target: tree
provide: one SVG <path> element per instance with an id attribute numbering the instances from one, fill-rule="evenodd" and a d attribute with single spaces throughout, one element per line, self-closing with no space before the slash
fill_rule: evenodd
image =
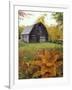
<path id="1" fill-rule="evenodd" d="M 57 12 L 53 13 L 54 20 L 55 19 L 57 20 L 55 21 L 59 24 L 57 25 L 63 25 L 63 13 L 61 12 Z"/>
<path id="2" fill-rule="evenodd" d="M 46 14 L 44 14 L 38 18 L 36 22 L 40 22 L 44 24 L 45 24 L 45 19 L 44 21 L 46 15 L 47 17 L 47 14 Z"/>
<path id="3" fill-rule="evenodd" d="M 48 33 L 49 37 L 48 37 L 50 41 L 56 41 L 60 39 L 62 39 L 63 33 L 63 31 L 58 29 L 60 28 L 57 26 L 51 26 L 49 27 L 48 28 Z"/>
<path id="4" fill-rule="evenodd" d="M 21 39 L 21 34 L 24 29 L 24 26 L 19 26 L 19 39 Z"/>
<path id="5" fill-rule="evenodd" d="M 57 23 L 58 30 L 59 32 L 59 36 L 57 37 L 61 36 L 60 37 L 59 39 L 63 41 L 63 13 L 61 12 L 56 12 L 52 14 Z"/>

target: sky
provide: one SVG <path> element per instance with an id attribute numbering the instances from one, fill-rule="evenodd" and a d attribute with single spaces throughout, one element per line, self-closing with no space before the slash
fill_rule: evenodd
<path id="1" fill-rule="evenodd" d="M 29 26 L 35 24 L 37 19 L 41 16 L 46 15 L 44 19 L 44 21 L 47 25 L 51 26 L 49 25 L 56 25 L 57 24 L 55 19 L 53 18 L 52 13 L 54 12 L 40 12 L 26 11 L 21 11 L 21 9 L 18 13 L 19 26 L 25 25 L 23 26 Z"/>

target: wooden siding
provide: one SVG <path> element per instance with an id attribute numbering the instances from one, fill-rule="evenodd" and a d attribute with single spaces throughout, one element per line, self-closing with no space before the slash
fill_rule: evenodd
<path id="1" fill-rule="evenodd" d="M 34 25 L 32 28 L 32 25 L 30 29 L 31 29 L 30 31 L 28 26 L 28 28 L 26 28 L 26 29 L 24 32 L 23 34 L 22 32 L 22 40 L 24 40 L 26 42 L 44 42 L 48 41 L 48 33 L 45 26 L 41 23 L 38 23 Z M 27 34 L 28 32 L 29 31 L 29 34 Z M 28 29 L 28 31 L 26 31 L 27 29 Z M 25 35 L 25 32 L 27 33 Z"/>

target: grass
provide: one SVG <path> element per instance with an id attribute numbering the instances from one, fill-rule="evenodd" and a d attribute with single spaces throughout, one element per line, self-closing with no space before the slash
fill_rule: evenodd
<path id="1" fill-rule="evenodd" d="M 36 43 L 25 43 L 22 41 L 20 41 L 19 44 L 19 54 L 20 60 L 30 61 L 35 59 L 37 57 L 36 54 L 39 50 L 51 50 L 49 51 L 53 50 L 56 50 L 63 51 L 63 49 L 62 44 L 58 44 L 50 42 Z"/>
<path id="2" fill-rule="evenodd" d="M 41 49 L 58 49 L 56 48 L 61 49 L 63 48 L 62 44 L 50 43 L 51 42 L 38 43 L 25 43 L 22 41 L 20 42 L 19 43 L 19 48 L 24 50 L 27 51 L 33 51 L 31 52 Z"/>

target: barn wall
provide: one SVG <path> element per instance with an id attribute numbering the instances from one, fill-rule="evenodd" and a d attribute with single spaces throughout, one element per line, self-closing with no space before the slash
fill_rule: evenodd
<path id="1" fill-rule="evenodd" d="M 48 41 L 48 33 L 45 26 L 43 24 L 39 23 L 40 24 L 35 24 L 30 34 L 30 36 L 29 40 L 32 42 L 44 42 Z"/>
<path id="2" fill-rule="evenodd" d="M 27 35 L 23 34 L 22 36 L 22 40 L 25 42 L 29 42 L 29 35 Z"/>

